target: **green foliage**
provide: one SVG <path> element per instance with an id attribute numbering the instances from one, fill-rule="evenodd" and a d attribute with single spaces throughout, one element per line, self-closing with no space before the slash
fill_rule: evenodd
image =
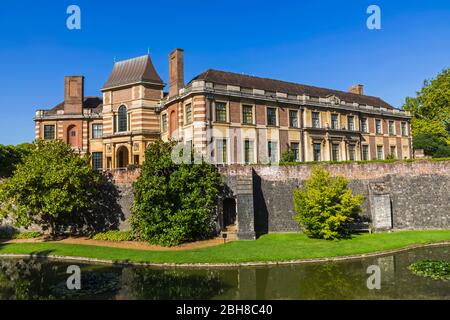
<path id="1" fill-rule="evenodd" d="M 413 145 L 415 149 L 424 149 L 425 155 L 430 156 L 434 158 L 441 158 L 450 157 L 450 145 L 446 142 L 444 138 L 440 137 L 437 135 L 429 133 L 422 133 L 415 136 L 413 141 Z"/>
<path id="2" fill-rule="evenodd" d="M 291 150 L 287 150 L 287 151 L 283 153 L 280 162 L 283 163 L 291 163 L 295 162 L 295 155 L 293 151 Z"/>
<path id="3" fill-rule="evenodd" d="M 41 232 L 34 231 L 26 232 L 20 232 L 16 230 L 8 230 L 0 229 L 0 239 L 33 239 L 38 238 L 42 236 Z"/>
<path id="4" fill-rule="evenodd" d="M 74 233 L 84 231 L 89 232 L 100 227 L 110 227 L 118 223 L 107 214 L 115 209 L 114 204 L 115 194 L 100 175 L 91 169 L 89 157 L 81 157 L 68 145 L 61 141 L 38 141 L 29 155 L 24 158 L 23 163 L 19 164 L 13 176 L 0 184 L 0 219 L 8 217 L 14 221 L 14 226 L 27 228 L 34 224 L 39 225 L 44 231 L 49 230 L 52 236 L 68 231 Z"/>
<path id="5" fill-rule="evenodd" d="M 23 144 L 15 146 L 6 146 L 0 145 L 0 177 L 10 177 L 16 168 L 18 164 L 20 164 L 25 157 L 32 151 L 33 145 L 31 144 Z"/>
<path id="6" fill-rule="evenodd" d="M 93 240 L 110 241 L 120 242 L 125 241 L 131 241 L 135 240 L 131 231 L 108 231 L 104 232 L 96 233 L 92 238 Z"/>
<path id="7" fill-rule="evenodd" d="M 348 181 L 342 177 L 331 177 L 328 171 L 319 167 L 314 168 L 310 179 L 306 182 L 305 187 L 294 190 L 294 203 L 297 214 L 295 218 L 308 237 L 331 240 L 345 237 L 349 235 L 348 225 L 358 216 L 361 211 L 360 207 L 364 199 L 361 195 L 353 196 L 352 191 L 348 186 Z"/>
<path id="8" fill-rule="evenodd" d="M 432 134 L 444 139 L 448 142 L 450 142 L 450 83 L 450 69 L 445 69 L 433 79 L 425 81 L 422 89 L 418 92 L 416 97 L 407 97 L 403 109 L 408 110 L 412 113 L 412 131 L 414 139 L 418 134 Z"/>
<path id="9" fill-rule="evenodd" d="M 213 230 L 215 208 L 219 191 L 221 179 L 216 168 L 212 165 L 203 162 L 199 164 L 175 164 L 172 160 L 171 156 L 175 143 L 171 142 L 165 143 L 161 141 L 157 141 L 146 150 L 146 159 L 142 169 L 141 175 L 134 185 L 135 195 L 131 224 L 133 232 L 138 239 L 160 245 L 173 246 L 186 242 L 204 239 L 210 236 Z"/>
<path id="10" fill-rule="evenodd" d="M 450 262 L 444 261 L 423 260 L 415 263 L 409 266 L 409 270 L 410 270 L 415 274 L 420 276 L 429 277 L 436 280 L 450 280 Z"/>

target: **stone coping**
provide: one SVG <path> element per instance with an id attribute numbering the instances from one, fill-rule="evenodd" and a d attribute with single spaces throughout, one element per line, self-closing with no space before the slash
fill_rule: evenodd
<path id="1" fill-rule="evenodd" d="M 345 256 L 321 258 L 315 258 L 286 261 L 249 262 L 241 263 L 185 263 L 181 264 L 171 263 L 150 263 L 126 261 L 101 259 L 81 257 L 43 255 L 35 254 L 0 254 L 0 258 L 33 258 L 55 260 L 62 262 L 70 262 L 91 263 L 118 266 L 130 266 L 149 267 L 157 269 L 166 268 L 192 269 L 211 268 L 223 269 L 241 267 L 259 267 L 308 264 L 315 263 L 324 263 L 348 261 L 374 257 L 380 257 L 398 253 L 410 251 L 415 249 L 437 247 L 450 246 L 450 241 L 412 245 L 402 248 L 364 254 Z"/>

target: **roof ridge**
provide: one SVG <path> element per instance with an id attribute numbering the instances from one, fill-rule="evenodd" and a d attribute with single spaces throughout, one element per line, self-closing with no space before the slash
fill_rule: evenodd
<path id="1" fill-rule="evenodd" d="M 201 74 L 208 76 L 211 70 L 212 71 L 232 74 L 240 76 L 244 76 L 257 79 L 274 81 L 295 85 L 299 85 L 311 88 L 324 90 L 337 92 L 355 96 L 362 97 L 361 96 L 374 98 L 381 99 L 380 97 L 376 96 L 369 95 L 363 94 L 361 95 L 346 91 L 334 89 L 330 89 L 328 88 L 311 85 L 309 85 L 297 82 L 282 80 L 271 78 L 252 75 L 230 71 L 220 70 L 211 68 Z"/>

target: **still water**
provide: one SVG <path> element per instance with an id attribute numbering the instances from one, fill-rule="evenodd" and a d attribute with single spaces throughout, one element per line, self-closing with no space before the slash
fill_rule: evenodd
<path id="1" fill-rule="evenodd" d="M 72 291 L 67 289 L 66 282 L 70 275 L 66 274 L 68 266 L 76 264 L 35 259 L 0 259 L 0 300 L 21 299 L 209 299 L 441 299 L 450 300 L 450 281 L 440 281 L 419 277 L 411 274 L 407 267 L 416 260 L 431 259 L 450 260 L 450 246 L 445 247 L 423 248 L 387 256 L 334 263 L 321 263 L 281 266 L 222 269 L 159 269 L 139 267 L 77 264 L 81 268 L 81 291 Z M 381 290 L 368 290 L 366 284 L 368 276 L 367 268 L 372 265 L 378 265 L 381 269 Z"/>

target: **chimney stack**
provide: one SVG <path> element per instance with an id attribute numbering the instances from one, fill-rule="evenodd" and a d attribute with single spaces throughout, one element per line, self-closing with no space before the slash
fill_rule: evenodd
<path id="1" fill-rule="evenodd" d="M 176 96 L 179 94 L 179 90 L 184 87 L 184 49 L 175 49 L 169 56 L 169 97 Z"/>
<path id="2" fill-rule="evenodd" d="M 83 114 L 84 88 L 84 76 L 65 76 L 65 85 L 64 108 L 64 114 Z"/>
<path id="3" fill-rule="evenodd" d="M 358 94 L 360 95 L 364 95 L 364 85 L 358 84 L 356 85 L 352 85 L 349 90 L 350 93 Z"/>

